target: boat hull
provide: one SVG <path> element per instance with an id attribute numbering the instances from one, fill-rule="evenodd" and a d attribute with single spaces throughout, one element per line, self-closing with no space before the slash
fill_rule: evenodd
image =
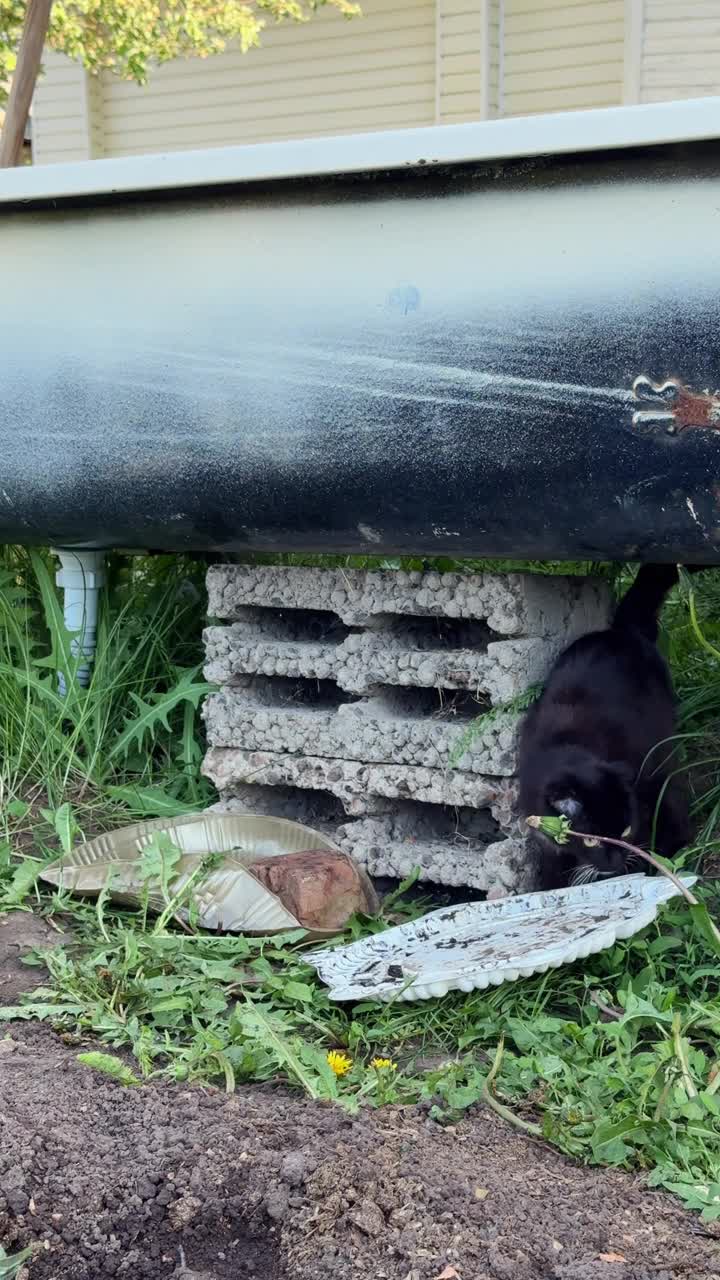
<path id="1" fill-rule="evenodd" d="M 0 315 L 0 540 L 164 550 L 285 551 L 543 559 L 639 559 L 717 563 L 720 559 L 720 413 L 712 390 L 720 384 L 720 142 L 452 165 L 294 181 L 8 205 L 0 209 L 0 249 L 4 302 Z"/>

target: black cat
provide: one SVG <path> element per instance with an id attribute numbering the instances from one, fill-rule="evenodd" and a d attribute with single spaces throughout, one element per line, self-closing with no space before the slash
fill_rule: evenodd
<path id="1" fill-rule="evenodd" d="M 671 740 L 676 731 L 675 699 L 669 670 L 657 647 L 658 615 L 666 594 L 678 580 L 675 565 L 645 565 L 618 606 L 610 629 L 585 635 L 566 649 L 555 662 L 541 696 L 528 712 L 521 727 L 519 749 L 519 805 L 523 816 L 565 814 L 577 832 L 627 839 L 637 845 L 650 846 L 655 827 L 654 850 L 669 858 L 688 843 L 690 832 L 686 784 Z M 561 846 L 539 833 L 533 833 L 532 841 L 540 861 L 540 888 L 551 889 L 646 869 L 648 865 L 607 844 L 590 847 L 577 838 Z"/>

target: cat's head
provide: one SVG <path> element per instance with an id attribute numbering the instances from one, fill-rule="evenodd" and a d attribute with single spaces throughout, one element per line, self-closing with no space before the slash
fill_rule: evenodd
<path id="1" fill-rule="evenodd" d="M 558 769 L 548 774 L 544 790 L 544 812 L 549 815 L 562 815 L 568 818 L 573 829 L 591 838 L 604 836 L 632 841 L 638 822 L 638 810 L 635 789 L 635 774 L 621 762 L 600 762 L 591 757 L 578 756 Z M 599 878 L 621 875 L 635 869 L 626 851 L 602 842 L 596 845 L 579 838 L 572 838 L 561 850 L 577 864 L 570 871 L 570 883 L 588 883 Z"/>

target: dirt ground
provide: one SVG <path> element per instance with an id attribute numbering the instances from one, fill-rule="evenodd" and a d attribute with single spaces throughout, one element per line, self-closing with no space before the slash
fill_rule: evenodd
<path id="1" fill-rule="evenodd" d="M 452 1129 L 439 1128 L 419 1109 L 391 1108 L 352 1119 L 329 1105 L 314 1104 L 281 1088 L 245 1088 L 230 1098 L 217 1091 L 177 1086 L 128 1089 L 79 1065 L 71 1051 L 47 1027 L 14 1023 L 0 1042 L 0 1240 L 9 1253 L 34 1241 L 38 1251 L 24 1273 L 31 1280 L 99 1280 L 108 1276 L 147 1280 L 545 1280 L 701 1280 L 720 1276 L 720 1232 L 704 1226 L 665 1194 L 644 1189 L 640 1180 L 611 1171 L 580 1169 L 550 1149 L 511 1130 L 491 1112 L 480 1109 Z M 43 973 L 18 965 L 23 938 L 39 945 L 44 925 L 16 915 L 0 922 L 0 1003 L 9 1003 Z"/>

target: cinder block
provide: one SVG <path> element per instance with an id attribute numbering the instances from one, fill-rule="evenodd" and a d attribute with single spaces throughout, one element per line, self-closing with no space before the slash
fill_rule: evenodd
<path id="1" fill-rule="evenodd" d="M 206 698 L 203 713 L 210 747 L 242 746 L 245 750 L 300 755 L 313 755 L 378 764 L 398 764 L 429 769 L 449 769 L 457 756 L 456 767 L 464 773 L 509 776 L 514 770 L 517 717 L 499 712 L 475 729 L 472 723 L 486 708 L 474 701 L 468 715 L 466 699 L 459 703 L 460 717 L 451 696 L 445 701 L 427 699 L 415 716 L 400 702 L 397 691 L 387 690 L 375 697 L 330 708 L 318 703 L 293 708 L 291 687 L 286 690 L 287 698 L 279 705 L 264 701 L 269 689 L 253 684 L 244 688 L 226 687 Z"/>
<path id="2" fill-rule="evenodd" d="M 409 625 L 400 633 L 392 626 L 380 626 L 361 634 L 352 634 L 334 644 L 306 642 L 263 635 L 259 624 L 235 623 L 227 627 L 212 627 L 205 629 L 206 679 L 217 684 L 230 684 L 240 676 L 256 674 L 305 679 L 333 679 L 344 691 L 362 694 L 384 685 L 427 688 L 466 689 L 487 695 L 494 705 L 511 701 L 528 686 L 540 680 L 557 651 L 557 643 L 546 637 L 485 641 L 482 647 L 432 648 L 430 638 Z M 438 646 L 444 637 L 438 632 Z"/>
<path id="3" fill-rule="evenodd" d="M 288 788 L 252 786 L 241 789 L 242 796 L 226 796 L 212 809 L 219 812 L 253 812 L 294 819 L 327 833 L 373 875 L 405 878 L 418 866 L 421 880 L 454 887 L 464 885 L 481 891 L 520 892 L 533 888 L 535 869 L 522 838 L 504 837 L 489 824 L 484 832 L 478 831 L 471 837 L 459 833 L 453 838 L 444 830 L 433 836 L 431 818 L 425 824 L 415 814 L 422 814 L 423 806 L 406 806 L 388 814 L 343 823 L 327 815 L 317 793 L 305 792 L 295 795 Z M 457 811 L 447 808 L 447 825 L 457 819 Z"/>
<path id="4" fill-rule="evenodd" d="M 349 816 L 375 814 L 392 809 L 391 801 L 411 801 L 421 804 L 487 809 L 500 827 L 512 827 L 516 787 L 511 779 L 491 778 L 454 771 L 428 769 L 391 764 L 377 765 L 346 760 L 237 749 L 212 748 L 208 751 L 204 764 L 204 772 L 224 795 L 233 798 L 244 786 L 288 787 L 327 792 L 338 798 Z"/>
<path id="5" fill-rule="evenodd" d="M 578 634 L 602 625 L 608 597 L 603 584 L 595 580 L 515 574 L 506 575 L 357 570 L 233 565 L 211 567 L 208 573 L 209 616 L 231 620 L 250 605 L 279 610 L 291 609 L 333 612 L 347 626 L 368 626 L 377 615 L 388 614 L 485 620 L 491 630 L 501 635 L 552 636 L 579 628 Z"/>
<path id="6" fill-rule="evenodd" d="M 445 884 L 508 891 L 532 887 L 533 873 L 515 810 L 514 764 L 518 715 L 502 708 L 544 677 L 557 652 L 575 637 L 608 622 L 609 592 L 600 581 L 522 575 L 475 575 L 217 565 L 208 571 L 209 614 L 230 624 L 209 626 L 205 634 L 207 679 L 222 687 L 205 701 L 204 714 L 209 745 L 204 768 L 221 793 L 220 808 L 243 809 L 294 818 L 329 833 L 374 874 L 403 876 L 419 864 L 422 878 Z"/>
<path id="7" fill-rule="evenodd" d="M 532 889 L 535 870 L 529 858 L 525 840 L 518 839 L 491 840 L 483 846 L 478 843 L 457 844 L 441 839 L 434 841 L 404 837 L 389 819 L 370 818 L 338 828 L 338 840 L 342 847 L 367 869 L 370 875 L 405 878 L 418 866 L 421 879 L 453 887 L 465 885 L 483 891 L 522 892 Z"/>

